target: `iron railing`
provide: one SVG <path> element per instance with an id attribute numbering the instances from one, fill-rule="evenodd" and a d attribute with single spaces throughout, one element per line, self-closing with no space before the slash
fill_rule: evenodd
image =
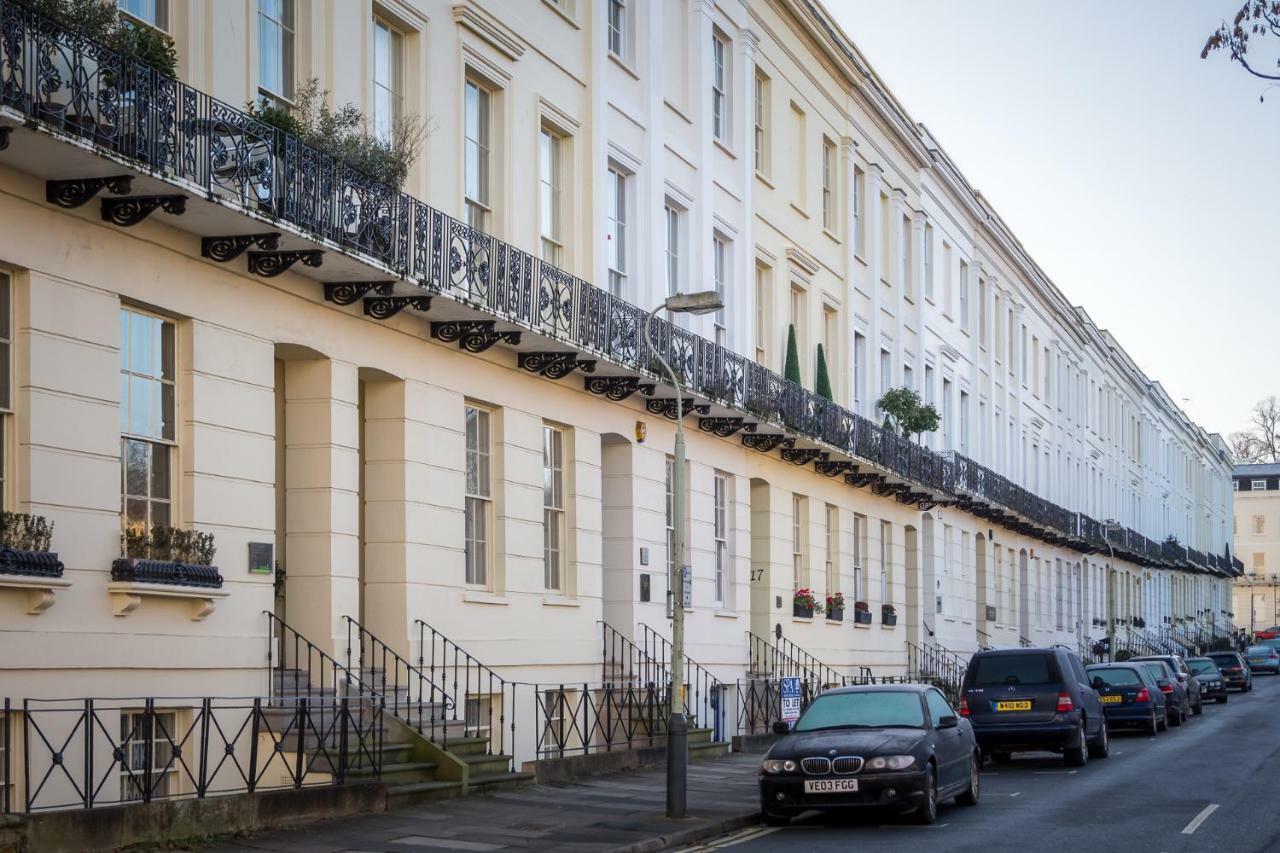
<path id="1" fill-rule="evenodd" d="M 0 103 L 60 135 L 93 144 L 177 188 L 267 222 L 275 222 L 401 279 L 621 366 L 656 377 L 654 348 L 641 332 L 646 311 L 372 178 L 285 132 L 131 58 L 116 53 L 12 0 L 0 0 Z M 1053 541 L 1066 536 L 1095 547 L 1106 545 L 1092 528 L 1079 540 L 1080 518 L 960 454 L 939 454 L 883 428 L 736 353 L 657 317 L 653 322 L 656 348 L 693 395 L 748 413 L 752 417 L 869 462 L 931 491 L 997 504 L 1020 517 L 1003 520 Z"/>
<path id="2" fill-rule="evenodd" d="M 269 679 L 269 697 L 292 698 L 298 696 L 314 699 L 330 696 L 376 696 L 377 692 L 358 675 L 271 612 L 264 611 L 267 624 L 267 664 Z"/>
<path id="3" fill-rule="evenodd" d="M 441 685 L 449 697 L 448 721 L 461 728 L 463 737 L 488 737 L 487 751 L 491 754 L 514 754 L 517 722 L 516 683 L 503 678 L 437 629 L 418 618 L 415 622 L 418 633 L 418 657 L 417 670 L 433 683 Z"/>
<path id="4" fill-rule="evenodd" d="M 535 755 L 539 760 L 655 746 L 663 742 L 666 730 L 667 712 L 666 692 L 652 685 L 584 684 L 533 684 L 520 686 L 530 693 L 534 708 Z"/>
<path id="5" fill-rule="evenodd" d="M 685 685 L 683 701 L 685 711 L 692 727 L 713 729 L 713 740 L 721 740 L 722 731 L 718 724 L 720 718 L 718 713 L 724 692 L 724 686 L 710 671 L 685 654 L 683 664 Z M 648 657 L 663 663 L 667 671 L 663 684 L 670 683 L 669 665 L 673 651 L 671 642 L 645 623 L 640 623 L 642 648 Z"/>
<path id="6" fill-rule="evenodd" d="M 823 662 L 785 637 L 779 637 L 775 643 L 748 631 L 748 675 L 770 678 L 794 677 L 828 686 L 874 683 L 871 667 L 856 665 L 857 675 L 846 673 Z"/>
<path id="7" fill-rule="evenodd" d="M 769 734 L 773 723 L 782 720 L 780 684 L 779 678 L 770 677 L 749 679 L 735 682 L 737 717 L 735 730 L 745 735 Z M 800 678 L 801 713 L 828 686 L 813 679 Z"/>
<path id="8" fill-rule="evenodd" d="M 918 644 L 908 641 L 906 644 L 908 661 L 907 668 L 908 677 L 916 681 L 933 684 L 941 690 L 951 703 L 958 704 L 968 663 L 956 653 L 935 644 Z"/>
<path id="9" fill-rule="evenodd" d="M 277 789 L 314 787 L 380 779 L 384 738 L 381 700 L 377 697 L 332 695 L 325 697 L 166 697 L 55 699 L 24 699 L 19 714 L 12 700 L 4 700 L 5 810 L 29 813 L 71 808 L 91 808 L 137 802 L 200 798 Z M 22 741 L 20 796 L 15 795 L 16 782 L 9 768 L 17 738 Z"/>

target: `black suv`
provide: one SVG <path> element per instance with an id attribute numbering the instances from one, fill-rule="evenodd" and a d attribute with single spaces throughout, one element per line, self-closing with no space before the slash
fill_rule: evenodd
<path id="1" fill-rule="evenodd" d="M 960 712 L 971 720 L 980 749 L 997 761 L 1006 761 L 1012 751 L 1039 750 L 1061 752 L 1068 766 L 1084 766 L 1090 757 L 1105 758 L 1110 748 L 1102 704 L 1085 673 L 1081 660 L 1064 647 L 1007 649 L 978 652 L 972 656 L 965 675 Z"/>

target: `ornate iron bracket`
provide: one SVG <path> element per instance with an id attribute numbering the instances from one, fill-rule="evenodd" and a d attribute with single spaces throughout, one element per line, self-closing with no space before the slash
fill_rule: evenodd
<path id="1" fill-rule="evenodd" d="M 664 398 L 646 400 L 646 407 L 649 412 L 656 415 L 662 415 L 672 420 L 676 420 L 676 398 Z M 702 415 L 709 414 L 710 404 L 699 404 L 693 399 L 682 399 L 680 417 L 684 417 L 695 411 Z"/>
<path id="2" fill-rule="evenodd" d="M 881 475 L 870 472 L 858 472 L 846 474 L 844 478 L 846 483 L 851 486 L 862 488 L 877 482 L 882 479 Z"/>
<path id="3" fill-rule="evenodd" d="M 767 453 L 781 446 L 789 449 L 794 446 L 795 440 L 783 434 L 771 433 L 761 433 L 757 434 L 746 434 L 741 437 L 743 446 L 763 453 Z"/>
<path id="4" fill-rule="evenodd" d="M 899 494 L 905 492 L 909 492 L 910 488 L 906 483 L 891 483 L 883 481 L 872 484 L 872 490 L 876 495 L 884 497 Z"/>
<path id="5" fill-rule="evenodd" d="M 132 175 L 99 177 L 65 180 L 46 180 L 46 199 L 49 203 L 68 209 L 82 206 L 90 200 L 100 191 L 105 188 L 115 195 L 127 195 L 132 189 Z"/>
<path id="6" fill-rule="evenodd" d="M 595 372 L 596 361 L 578 359 L 577 354 L 570 352 L 528 352 L 518 354 L 518 366 L 526 371 L 557 380 L 562 378 L 579 369 L 587 373 Z"/>
<path id="7" fill-rule="evenodd" d="M 832 461 L 822 460 L 815 463 L 815 470 L 822 475 L 830 477 L 835 477 L 845 473 L 856 469 L 856 465 L 851 461 L 844 460 Z"/>
<path id="8" fill-rule="evenodd" d="M 644 383 L 637 377 L 609 376 L 593 376 L 584 378 L 584 388 L 588 392 L 606 397 L 616 402 L 624 400 L 638 391 L 647 396 L 651 396 L 655 388 L 654 383 Z"/>
<path id="9" fill-rule="evenodd" d="M 807 464 L 816 460 L 821 460 L 825 461 L 829 455 L 829 453 L 816 448 L 789 448 L 782 450 L 781 455 L 782 459 L 796 465 L 802 466 Z"/>
<path id="10" fill-rule="evenodd" d="M 283 273 L 296 263 L 301 262 L 306 266 L 317 268 L 323 264 L 323 250 L 292 250 L 290 251 L 278 251 L 248 252 L 248 268 L 251 273 L 265 277 L 274 277 Z"/>
<path id="11" fill-rule="evenodd" d="M 227 262 L 235 259 L 251 246 L 255 245 L 260 249 L 268 251 L 277 251 L 280 236 L 278 232 L 201 238 L 201 256 L 220 262 Z"/>
<path id="12" fill-rule="evenodd" d="M 343 283 L 324 283 L 324 297 L 326 301 L 343 306 L 350 305 L 361 299 L 370 292 L 374 292 L 382 296 L 391 296 L 393 292 L 394 282 L 345 282 Z"/>
<path id="13" fill-rule="evenodd" d="M 900 492 L 894 497 L 899 503 L 908 504 L 919 504 L 928 501 L 928 495 L 923 493 L 913 491 L 909 490 Z"/>
<path id="14" fill-rule="evenodd" d="M 5 126 L 7 127 L 0 127 L 0 151 L 6 150 L 10 144 L 12 128 Z"/>
<path id="15" fill-rule="evenodd" d="M 363 315 L 382 320 L 388 319 L 406 308 L 412 308 L 416 310 L 425 312 L 430 310 L 432 302 L 432 296 L 380 296 L 365 298 L 363 302 Z"/>
<path id="16" fill-rule="evenodd" d="M 753 434 L 757 428 L 757 424 L 746 421 L 742 418 L 730 417 L 707 417 L 699 419 L 699 427 L 702 431 L 712 433 L 723 438 L 729 437 L 741 430 Z"/>
<path id="17" fill-rule="evenodd" d="M 187 197 L 181 195 L 155 195 L 151 196 L 132 196 L 117 198 L 103 198 L 101 204 L 101 219 L 126 228 L 137 224 L 144 220 L 153 212 L 158 209 L 173 215 L 180 215 L 185 213 Z"/>
<path id="18" fill-rule="evenodd" d="M 930 499 L 922 499 L 917 504 L 918 509 L 923 512 L 927 512 L 933 509 L 938 503 Z"/>
<path id="19" fill-rule="evenodd" d="M 494 321 L 448 321 L 431 323 L 431 336 L 445 342 L 458 341 L 459 348 L 474 353 L 482 353 L 501 341 L 513 345 L 518 345 L 521 340 L 521 331 L 496 331 Z"/>

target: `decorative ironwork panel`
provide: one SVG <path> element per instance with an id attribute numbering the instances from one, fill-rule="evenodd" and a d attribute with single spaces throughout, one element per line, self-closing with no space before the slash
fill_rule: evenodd
<path id="1" fill-rule="evenodd" d="M 533 325 L 536 330 L 549 337 L 567 341 L 571 339 L 575 280 L 571 275 L 549 264 L 535 261 L 534 265 L 537 284 Z"/>

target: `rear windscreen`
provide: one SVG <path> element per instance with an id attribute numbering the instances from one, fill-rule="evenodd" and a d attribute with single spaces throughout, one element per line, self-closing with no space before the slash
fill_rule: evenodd
<path id="1" fill-rule="evenodd" d="M 1158 679 L 1168 679 L 1170 676 L 1167 666 L 1161 662 L 1151 662 L 1143 664 L 1151 675 Z"/>
<path id="2" fill-rule="evenodd" d="M 1027 655 L 994 655 L 977 658 L 973 664 L 970 685 L 975 686 L 1014 685 L 1040 685 L 1056 683 L 1061 680 L 1050 656 L 1041 654 Z"/>
<path id="3" fill-rule="evenodd" d="M 1091 668 L 1086 671 L 1091 681 L 1096 678 L 1100 678 L 1107 687 L 1138 686 L 1142 683 L 1137 672 L 1130 668 Z"/>

